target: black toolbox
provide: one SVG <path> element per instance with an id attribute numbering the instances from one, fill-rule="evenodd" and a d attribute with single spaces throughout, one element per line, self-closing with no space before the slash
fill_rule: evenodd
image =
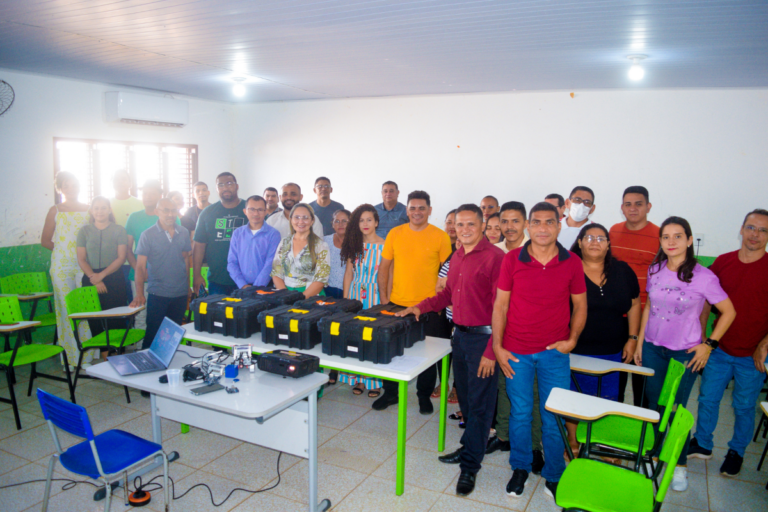
<path id="1" fill-rule="evenodd" d="M 355 358 L 361 361 L 370 361 L 374 363 L 385 364 L 390 363 L 393 357 L 403 355 L 409 328 L 408 321 L 404 318 L 390 317 L 385 315 L 379 316 L 365 316 L 362 312 L 357 314 L 353 313 L 338 313 L 321 319 L 318 325 L 322 338 L 322 350 L 324 354 Z"/>
<path id="2" fill-rule="evenodd" d="M 252 286 L 245 288 L 237 289 L 231 293 L 231 297 L 241 298 L 245 298 L 261 300 L 268 302 L 273 307 L 284 305 L 290 305 L 305 298 L 301 292 L 284 289 L 278 289 L 266 287 L 260 287 Z"/>
<path id="3" fill-rule="evenodd" d="M 213 324 L 211 315 L 208 313 L 208 309 L 211 303 L 214 303 L 226 298 L 226 295 L 218 294 L 220 295 L 210 295 L 194 299 L 190 302 L 189 309 L 193 313 L 195 330 L 202 332 L 213 333 Z"/>
<path id="4" fill-rule="evenodd" d="M 213 332 L 236 338 L 248 338 L 260 330 L 258 314 L 271 307 L 269 303 L 253 299 L 245 299 L 229 297 L 225 297 L 218 301 L 208 304 L 208 315 L 212 317 Z"/>
<path id="5" fill-rule="evenodd" d="M 414 343 L 425 339 L 424 323 L 429 320 L 427 315 L 420 315 L 420 321 L 416 320 L 415 315 L 410 314 L 399 319 L 406 321 L 407 325 L 407 333 L 405 341 L 405 347 L 408 348 L 412 347 Z M 360 315 L 365 316 L 373 316 L 394 317 L 394 314 L 407 308 L 391 304 L 379 304 L 368 309 L 360 311 Z"/>
<path id="6" fill-rule="evenodd" d="M 333 311 L 325 308 L 303 309 L 287 305 L 263 311 L 259 315 L 259 321 L 262 327 L 262 341 L 267 344 L 282 345 L 301 350 L 308 350 L 321 342 L 321 335 L 318 329 L 318 321 L 325 317 L 333 315 Z"/>
<path id="7" fill-rule="evenodd" d="M 324 308 L 334 312 L 357 312 L 363 309 L 363 305 L 361 301 L 350 299 L 337 298 L 317 296 L 294 303 L 295 307 L 302 309 Z"/>

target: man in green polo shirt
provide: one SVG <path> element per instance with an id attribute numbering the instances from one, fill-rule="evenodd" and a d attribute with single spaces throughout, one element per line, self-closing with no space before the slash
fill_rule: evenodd
<path id="1" fill-rule="evenodd" d="M 235 229 L 248 223 L 244 212 L 246 203 L 238 197 L 238 186 L 235 176 L 227 171 L 218 175 L 216 179 L 216 186 L 221 200 L 210 205 L 201 212 L 197 224 L 194 234 L 193 263 L 194 289 L 196 293 L 204 283 L 201 271 L 204 258 L 209 266 L 208 281 L 208 291 L 212 294 L 229 294 L 238 288 L 227 271 L 227 261 L 231 238 Z"/>

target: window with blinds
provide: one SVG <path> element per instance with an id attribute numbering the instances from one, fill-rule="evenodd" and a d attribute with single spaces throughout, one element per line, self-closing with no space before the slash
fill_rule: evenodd
<path id="1" fill-rule="evenodd" d="M 161 183 L 165 194 L 174 191 L 180 191 L 184 197 L 185 208 L 189 206 L 194 199 L 193 186 L 198 180 L 197 153 L 197 145 L 143 143 L 54 138 L 54 177 L 58 172 L 67 171 L 77 176 L 80 182 L 80 201 L 88 203 L 96 196 L 114 197 L 112 179 L 116 171 L 127 170 L 132 180 L 131 194 L 140 198 L 139 187 L 148 179 L 158 179 Z M 54 191 L 57 204 L 63 199 Z"/>

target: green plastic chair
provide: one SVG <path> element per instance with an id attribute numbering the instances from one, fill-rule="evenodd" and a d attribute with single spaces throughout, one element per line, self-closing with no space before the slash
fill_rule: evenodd
<path id="1" fill-rule="evenodd" d="M 79 353 L 79 357 L 74 376 L 74 388 L 76 388 L 85 352 L 92 350 L 106 351 L 110 354 L 123 354 L 126 348 L 142 341 L 145 335 L 145 331 L 141 329 L 107 329 L 107 323 L 108 319 L 95 317 L 87 318 L 70 319 Z M 96 286 L 89 286 L 75 289 L 68 293 L 65 299 L 68 314 L 102 312 Z M 97 320 L 103 321 L 104 331 L 86 341 L 80 341 L 77 323 L 87 320 Z M 131 403 L 128 388 L 124 386 L 127 402 Z M 130 320 L 132 325 L 135 318 L 132 314 Z M 83 374 L 82 378 L 92 378 Z"/>
<path id="2" fill-rule="evenodd" d="M 4 352 L 0 354 L 0 369 L 5 372 L 9 390 L 10 399 L 0 397 L 0 401 L 12 405 L 16 426 L 19 431 L 22 427 L 20 420 L 14 387 L 15 381 L 15 368 L 28 365 L 32 366 L 27 396 L 31 396 L 34 381 L 37 377 L 41 377 L 68 383 L 71 401 L 75 403 L 74 389 L 71 378 L 66 353 L 62 347 L 57 345 L 37 344 L 31 343 L 30 330 L 18 331 L 16 342 L 11 350 L 10 345 L 10 338 L 13 332 L 3 332 L 5 340 Z M 0 297 L 0 324 L 12 324 L 24 321 L 18 299 L 14 297 Z M 36 363 L 63 354 L 67 378 L 50 375 L 37 372 Z"/>
<path id="3" fill-rule="evenodd" d="M 47 276 L 44 272 L 32 272 L 30 273 L 20 273 L 0 278 L 0 289 L 2 289 L 3 293 L 20 295 L 44 292 L 50 292 Z M 56 315 L 53 308 L 53 302 L 51 298 L 45 298 L 38 301 L 30 319 L 41 322 L 40 327 L 45 327 L 56 326 Z M 40 314 L 39 306 L 43 303 L 47 303 L 49 312 Z M 56 343 L 58 332 L 56 331 L 54 335 L 54 343 Z"/>
<path id="4" fill-rule="evenodd" d="M 651 465 L 653 471 L 653 465 L 652 454 L 656 452 L 668 425 L 670 416 L 676 403 L 676 395 L 686 367 L 676 360 L 670 360 L 667 372 L 660 395 L 658 409 L 661 416 L 657 434 L 652 424 L 635 419 L 621 416 L 608 416 L 592 423 L 590 439 L 587 444 L 587 423 L 581 421 L 577 428 L 577 441 L 588 449 L 582 448 L 582 454 L 587 453 L 591 456 L 602 456 L 633 460 L 637 459 L 643 425 L 645 425 L 641 458 Z M 591 445 L 607 446 L 619 453 L 605 452 L 599 449 L 593 449 Z"/>
<path id="5" fill-rule="evenodd" d="M 660 463 L 650 478 L 636 472 L 599 461 L 588 459 L 574 459 L 566 468 L 559 482 L 556 494 L 556 504 L 566 510 L 574 510 L 590 512 L 656 512 L 660 510 L 673 477 L 674 471 L 694 421 L 692 414 L 679 405 L 674 419 L 664 442 L 659 459 Z M 660 474 L 664 465 L 667 469 L 663 476 L 657 492 L 654 497 L 654 481 Z"/>

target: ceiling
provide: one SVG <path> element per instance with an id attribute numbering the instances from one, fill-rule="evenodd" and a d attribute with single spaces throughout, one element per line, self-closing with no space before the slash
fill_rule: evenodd
<path id="1" fill-rule="evenodd" d="M 652 1 L 556 0 L 549 1 L 431 0 L 1 0 L 0 5 L 0 67 L 10 69 L 162 91 L 227 102 L 241 102 L 524 90 L 710 87 L 768 87 L 768 1 Z M 644 80 L 629 81 L 627 54 L 646 53 Z M 247 92 L 243 99 L 232 96 L 232 76 L 245 76 Z"/>

